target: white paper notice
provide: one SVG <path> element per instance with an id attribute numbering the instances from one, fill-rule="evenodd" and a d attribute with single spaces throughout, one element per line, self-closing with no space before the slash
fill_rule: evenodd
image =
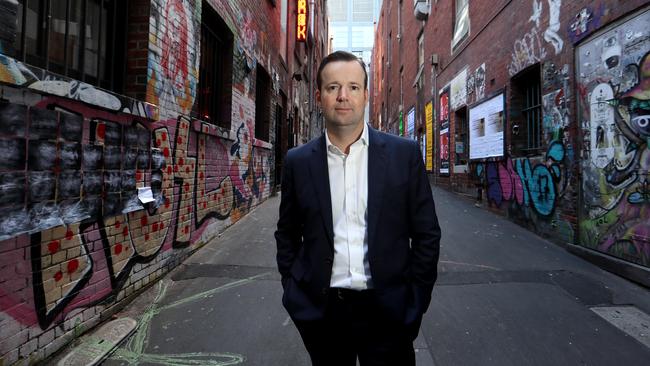
<path id="1" fill-rule="evenodd" d="M 152 187 L 138 187 L 138 197 L 142 204 L 145 204 L 150 202 L 154 202 L 156 200 L 153 198 L 153 194 L 151 188 Z"/>

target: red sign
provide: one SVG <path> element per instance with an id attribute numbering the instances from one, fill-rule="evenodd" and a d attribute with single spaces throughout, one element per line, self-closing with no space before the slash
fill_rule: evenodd
<path id="1" fill-rule="evenodd" d="M 297 0 L 297 17 L 296 40 L 298 42 L 305 42 L 307 37 L 306 38 L 307 28 L 307 0 Z"/>

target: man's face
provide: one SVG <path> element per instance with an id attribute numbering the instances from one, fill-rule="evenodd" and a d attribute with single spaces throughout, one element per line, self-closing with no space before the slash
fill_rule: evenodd
<path id="1" fill-rule="evenodd" d="M 334 61 L 326 65 L 323 69 L 321 75 L 321 89 L 316 91 L 316 98 L 322 109 L 328 127 L 334 127 L 357 126 L 363 122 L 365 107 L 367 101 L 368 93 L 364 86 L 364 71 L 359 62 L 353 61 Z"/>

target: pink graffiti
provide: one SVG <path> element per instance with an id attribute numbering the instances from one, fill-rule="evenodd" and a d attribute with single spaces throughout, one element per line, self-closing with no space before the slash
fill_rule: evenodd
<path id="1" fill-rule="evenodd" d="M 505 163 L 498 164 L 499 172 L 499 176 L 503 200 L 510 201 L 514 198 L 519 205 L 523 204 L 524 196 L 524 191 L 521 179 L 515 170 L 511 159 L 507 159 Z"/>

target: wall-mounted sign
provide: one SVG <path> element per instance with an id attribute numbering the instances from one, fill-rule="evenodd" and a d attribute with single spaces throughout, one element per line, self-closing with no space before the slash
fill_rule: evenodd
<path id="1" fill-rule="evenodd" d="M 307 37 L 306 35 L 307 31 L 307 0 L 297 0 L 297 19 L 296 26 L 297 24 L 296 35 L 296 42 L 305 42 Z"/>
<path id="2" fill-rule="evenodd" d="M 407 114 L 407 133 L 406 137 L 410 138 L 411 139 L 415 139 L 415 107 L 412 107 Z"/>
<path id="3" fill-rule="evenodd" d="M 426 135 L 425 133 L 427 145 L 426 143 L 426 171 L 433 171 L 433 146 L 434 142 L 433 137 L 433 101 L 429 101 L 425 106 Z"/>

